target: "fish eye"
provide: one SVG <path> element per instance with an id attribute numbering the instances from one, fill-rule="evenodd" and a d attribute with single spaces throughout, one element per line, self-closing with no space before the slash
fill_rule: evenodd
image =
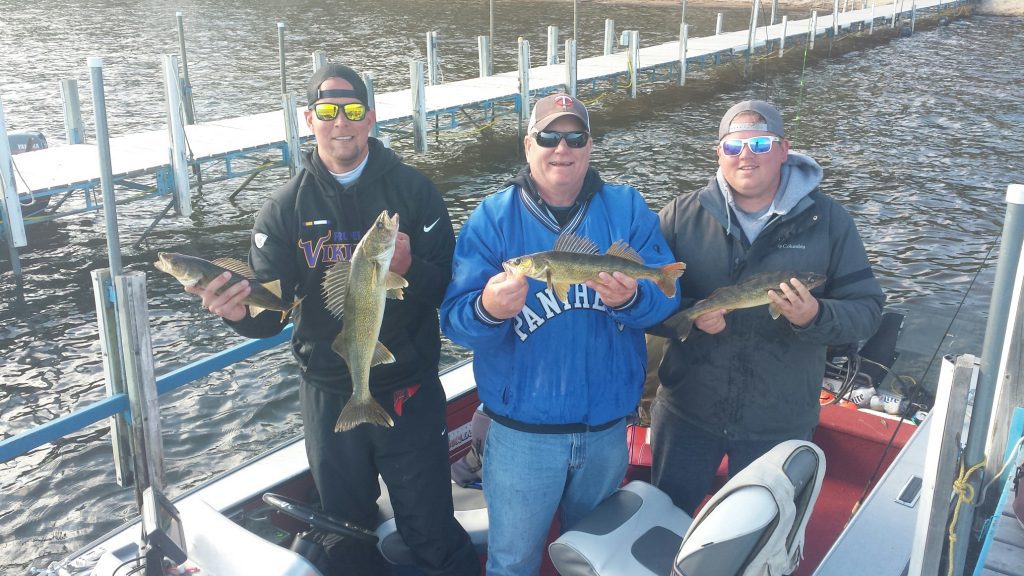
<path id="1" fill-rule="evenodd" d="M 517 257 L 512 259 L 511 262 L 514 265 L 518 265 L 521 263 L 521 259 Z"/>

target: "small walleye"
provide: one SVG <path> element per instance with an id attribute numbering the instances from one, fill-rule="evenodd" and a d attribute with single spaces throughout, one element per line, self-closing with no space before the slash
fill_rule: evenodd
<path id="1" fill-rule="evenodd" d="M 298 305 L 301 299 L 297 299 L 290 304 L 283 301 L 281 297 L 282 292 L 279 280 L 261 284 L 255 281 L 255 274 L 246 263 L 230 258 L 222 258 L 210 261 L 198 257 L 176 253 L 159 252 L 155 268 L 173 276 L 185 287 L 197 286 L 204 289 L 208 283 L 226 271 L 232 272 L 231 278 L 218 293 L 245 279 L 250 282 L 250 293 L 243 302 L 248 306 L 249 314 L 255 316 L 266 310 L 280 311 L 282 323 L 293 308 Z"/>
<path id="2" fill-rule="evenodd" d="M 339 262 L 327 270 L 322 287 L 327 310 L 335 316 L 344 319 L 342 329 L 332 344 L 332 349 L 344 359 L 349 369 L 354 393 L 342 410 L 335 426 L 335 432 L 347 431 L 363 423 L 370 423 L 388 427 L 393 426 L 393 420 L 387 412 L 370 394 L 369 377 L 371 366 L 396 362 L 393 354 L 378 340 L 387 298 L 403 299 L 403 289 L 409 285 L 405 279 L 389 270 L 399 228 L 399 214 L 389 217 L 385 209 L 357 244 L 350 261 Z"/>
<path id="3" fill-rule="evenodd" d="M 664 321 L 662 325 L 669 328 L 680 341 L 684 341 L 690 333 L 694 320 L 698 317 L 710 311 L 722 309 L 731 310 L 755 307 L 768 304 L 771 317 L 776 320 L 781 313 L 768 297 L 768 290 L 780 291 L 780 284 L 789 283 L 792 278 L 796 278 L 809 290 L 824 284 L 826 276 L 814 273 L 784 271 L 782 272 L 765 272 L 759 273 L 737 284 L 718 288 L 707 298 L 686 309 L 676 313 Z"/>
<path id="4" fill-rule="evenodd" d="M 598 276 L 600 272 L 612 273 L 617 271 L 638 280 L 647 279 L 653 281 L 669 298 L 674 297 L 676 290 L 675 280 L 680 277 L 685 269 L 684 262 L 669 263 L 659 268 L 646 266 L 641 256 L 627 243 L 621 240 L 615 242 L 604 254 L 600 254 L 598 249 L 590 239 L 567 233 L 558 237 L 552 250 L 509 259 L 502 264 L 507 274 L 524 275 L 547 283 L 548 288 L 564 303 L 568 303 L 568 289 L 570 284 L 580 284 L 590 280 L 599 281 Z"/>

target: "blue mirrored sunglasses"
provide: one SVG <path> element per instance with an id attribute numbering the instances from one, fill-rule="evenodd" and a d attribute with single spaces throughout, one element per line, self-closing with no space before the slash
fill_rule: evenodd
<path id="1" fill-rule="evenodd" d="M 778 142 L 782 139 L 777 136 L 756 136 L 744 139 L 734 138 L 721 141 L 720 146 L 722 153 L 727 156 L 737 156 L 741 154 L 744 144 L 755 154 L 764 154 L 770 151 L 774 142 Z"/>

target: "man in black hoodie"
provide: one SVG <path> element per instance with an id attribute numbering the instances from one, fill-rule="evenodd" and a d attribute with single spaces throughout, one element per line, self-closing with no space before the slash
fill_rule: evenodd
<path id="1" fill-rule="evenodd" d="M 446 207 L 431 181 L 369 135 L 375 121 L 375 110 L 369 109 L 366 85 L 352 68 L 330 63 L 317 71 L 310 80 L 305 118 L 316 139 L 316 148 L 304 156 L 303 169 L 273 194 L 258 213 L 248 260 L 260 283 L 280 279 L 285 301 L 303 298 L 293 317 L 292 351 L 301 368 L 300 399 L 307 455 L 323 508 L 332 515 L 372 529 L 377 517 L 378 473 L 387 484 L 399 532 L 426 574 L 480 574 L 479 560 L 465 531 L 455 520 L 451 495 L 444 391 L 437 376 L 440 348 L 437 310 L 451 276 L 454 233 Z M 393 428 L 366 424 L 345 432 L 333 431 L 338 415 L 352 393 L 352 381 L 344 360 L 330 348 L 343 323 L 327 312 L 321 288 L 325 270 L 338 261 L 350 259 L 359 240 L 382 210 L 400 214 L 400 229 L 390 270 L 409 281 L 402 300 L 387 300 L 379 339 L 395 356 L 395 362 L 374 367 L 370 375 L 370 392 L 395 420 Z M 284 328 L 278 312 L 252 317 L 242 301 L 250 290 L 244 281 L 217 294 L 230 275 L 226 274 L 203 289 L 188 289 L 202 296 L 204 307 L 221 316 L 239 334 L 253 338 L 270 337 Z M 326 542 L 333 573 L 372 575 L 389 573 L 376 547 L 346 539 Z"/>

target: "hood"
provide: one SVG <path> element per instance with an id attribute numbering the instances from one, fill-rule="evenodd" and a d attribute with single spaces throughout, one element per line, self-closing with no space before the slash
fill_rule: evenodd
<path id="1" fill-rule="evenodd" d="M 814 159 L 806 155 L 791 151 L 786 162 L 782 165 L 779 189 L 773 202 L 764 215 L 758 217 L 763 224 L 744 223 L 743 216 L 737 212 L 737 216 L 749 236 L 756 236 L 765 221 L 774 215 L 786 215 L 819 186 L 823 178 L 823 169 Z M 731 233 L 733 221 L 727 208 L 730 195 L 728 186 L 719 168 L 709 184 L 701 193 L 701 204 L 711 211 L 727 231 Z"/>

